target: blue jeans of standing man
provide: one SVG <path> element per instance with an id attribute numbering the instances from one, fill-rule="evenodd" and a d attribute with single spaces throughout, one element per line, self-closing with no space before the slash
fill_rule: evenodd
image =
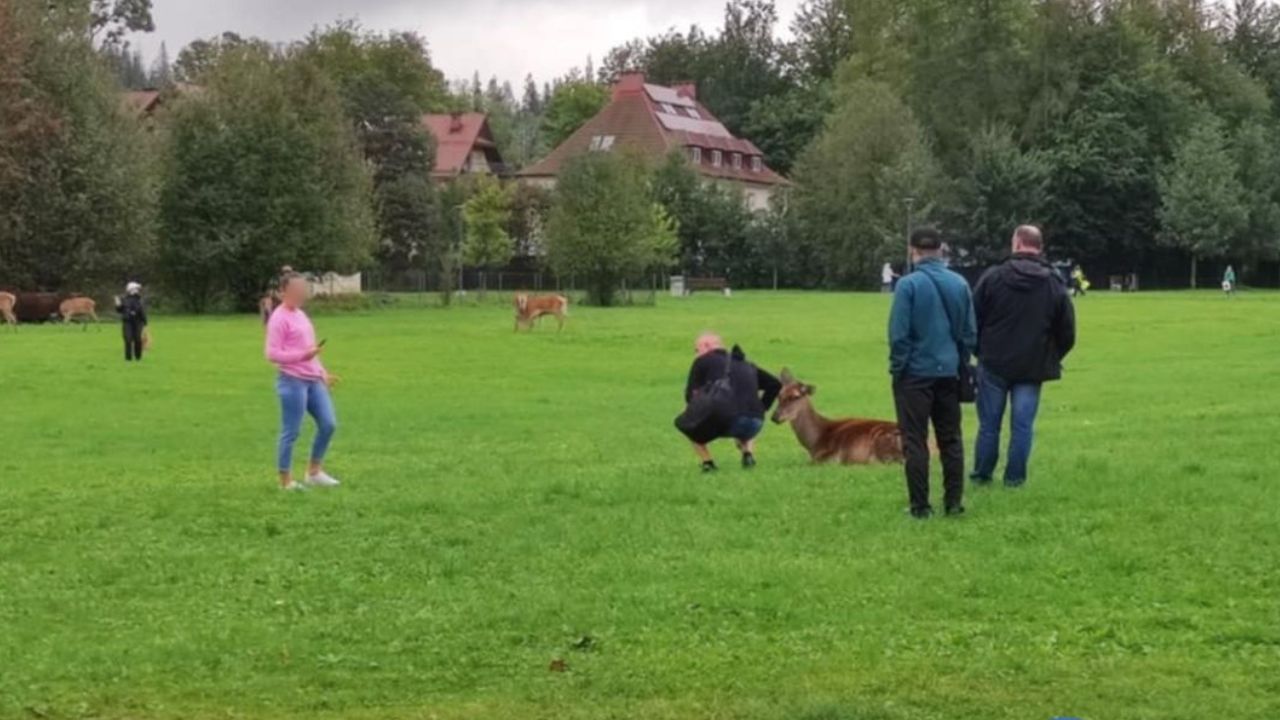
<path id="1" fill-rule="evenodd" d="M 281 373 L 277 380 L 277 391 L 281 402 L 282 416 L 282 427 L 278 447 L 278 468 L 280 472 L 291 471 L 293 448 L 301 430 L 304 414 L 310 414 L 316 422 L 317 429 L 310 456 L 311 461 L 318 463 L 323 460 L 337 425 L 335 411 L 328 388 L 322 380 L 302 379 Z"/>
<path id="2" fill-rule="evenodd" d="M 1018 487 L 1026 483 L 1028 463 L 1032 448 L 1034 423 L 1038 410 L 1041 391 L 1041 383 L 1010 383 L 981 366 L 978 371 L 977 409 L 979 425 L 975 451 L 975 465 L 972 479 L 980 483 L 991 481 L 999 458 L 1000 437 L 1006 405 L 1011 405 L 1011 434 L 1004 476 L 1005 486 Z"/>

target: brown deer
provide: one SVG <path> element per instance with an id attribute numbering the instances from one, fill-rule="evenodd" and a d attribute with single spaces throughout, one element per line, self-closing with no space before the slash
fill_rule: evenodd
<path id="1" fill-rule="evenodd" d="M 814 408 L 811 399 L 817 389 L 798 380 L 785 368 L 780 377 L 783 387 L 778 399 L 778 406 L 772 416 L 773 422 L 779 424 L 790 422 L 797 438 L 815 463 L 866 464 L 903 462 L 904 458 L 898 426 L 895 422 L 864 419 L 846 419 L 830 420 L 820 415 Z"/>
<path id="2" fill-rule="evenodd" d="M 99 319 L 96 313 L 96 302 L 90 298 L 84 297 L 72 297 L 62 301 L 59 307 L 59 312 L 65 324 L 69 324 L 74 318 L 87 316 L 92 319 L 94 323 L 98 323 Z"/>
<path id="3" fill-rule="evenodd" d="M 567 297 L 559 295 L 553 296 L 531 296 L 523 293 L 516 295 L 515 300 L 516 314 L 514 330 L 518 331 L 523 326 L 532 331 L 534 321 L 545 315 L 552 315 L 556 317 L 558 322 L 558 331 L 563 329 L 568 312 L 569 301 Z"/>
<path id="4" fill-rule="evenodd" d="M 16 315 L 14 311 L 17 303 L 17 296 L 6 292 L 0 292 L 0 314 L 5 322 L 16 330 L 18 322 Z"/>

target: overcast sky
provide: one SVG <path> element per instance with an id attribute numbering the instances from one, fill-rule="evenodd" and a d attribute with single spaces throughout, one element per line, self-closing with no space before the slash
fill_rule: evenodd
<path id="1" fill-rule="evenodd" d="M 674 26 L 682 31 L 694 22 L 709 30 L 721 26 L 725 0 L 214 0 L 153 0 L 156 33 L 136 37 L 134 41 L 148 58 L 154 57 L 164 40 L 172 58 L 191 40 L 215 35 L 227 30 L 276 42 L 298 39 L 315 27 L 340 18 L 356 19 L 371 30 L 413 30 L 427 38 L 435 64 L 451 79 L 468 78 L 477 69 L 484 78 L 495 75 L 518 86 L 529 71 L 541 82 L 559 76 L 571 67 L 582 66 L 590 53 L 598 63 L 607 50 L 632 38 L 658 33 Z M 780 33 L 784 33 L 801 0 L 777 0 Z"/>

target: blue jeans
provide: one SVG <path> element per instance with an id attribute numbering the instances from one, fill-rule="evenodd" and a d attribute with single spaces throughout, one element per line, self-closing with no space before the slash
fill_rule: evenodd
<path id="1" fill-rule="evenodd" d="M 763 418 L 757 418 L 749 416 L 740 416 L 736 418 L 729 431 L 729 436 L 741 442 L 747 442 L 754 439 L 762 432 L 764 424 Z"/>
<path id="2" fill-rule="evenodd" d="M 337 426 L 335 412 L 329 391 L 324 382 L 319 380 L 305 380 L 280 373 L 276 385 L 282 409 L 282 427 L 278 447 L 278 468 L 280 472 L 291 471 L 293 448 L 301 430 L 304 414 L 310 414 L 316 422 L 317 430 L 310 457 L 312 462 L 319 462 L 323 460 Z"/>
<path id="3" fill-rule="evenodd" d="M 979 419 L 979 429 L 976 442 L 973 478 L 978 481 L 991 481 L 999 458 L 1000 436 L 1006 405 L 1011 404 L 1011 434 L 1004 476 L 1005 485 L 1017 487 L 1023 485 L 1027 478 L 1027 468 L 1033 444 L 1033 428 L 1039 405 L 1041 390 L 1041 383 L 1009 383 L 981 366 L 978 372 L 977 410 Z"/>

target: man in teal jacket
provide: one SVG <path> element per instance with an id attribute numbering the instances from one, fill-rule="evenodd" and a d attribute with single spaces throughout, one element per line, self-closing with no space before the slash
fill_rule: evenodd
<path id="1" fill-rule="evenodd" d="M 959 377 L 961 363 L 967 363 L 976 346 L 977 336 L 974 310 L 969 286 L 962 277 L 946 268 L 941 259 L 941 235 L 931 227 L 913 231 L 910 242 L 915 271 L 901 279 L 896 288 L 889 323 L 890 368 L 898 420 L 906 460 L 905 470 L 912 517 L 922 519 L 930 518 L 928 426 L 931 420 L 943 465 L 945 510 L 949 516 L 963 514 L 964 464 Z"/>

